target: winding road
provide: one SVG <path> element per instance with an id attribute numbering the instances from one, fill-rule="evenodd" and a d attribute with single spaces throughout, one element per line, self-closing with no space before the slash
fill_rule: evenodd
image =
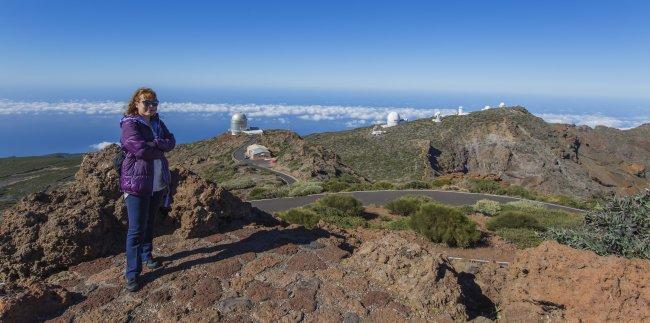
<path id="1" fill-rule="evenodd" d="M 488 199 L 503 203 L 521 200 L 526 200 L 520 198 L 507 196 L 453 191 L 431 190 L 378 190 L 374 191 L 365 191 L 341 192 L 336 194 L 346 194 L 351 195 L 362 202 L 365 205 L 383 205 L 392 200 L 401 196 L 408 195 L 422 195 L 442 203 L 455 206 L 468 205 L 472 205 L 482 199 Z M 273 213 L 296 207 L 303 206 L 314 202 L 329 193 L 324 193 L 304 196 L 289 197 L 255 200 L 250 201 L 252 206 L 269 213 Z M 238 148 L 233 152 L 232 157 L 235 161 L 240 162 L 249 166 L 271 172 L 280 177 L 283 181 L 289 185 L 297 181 L 295 177 L 270 168 L 269 162 L 262 160 L 251 160 L 245 157 L 245 148 L 259 140 L 256 136 L 251 136 L 244 145 Z M 543 204 L 552 209 L 556 209 L 571 212 L 584 212 L 584 210 L 550 203 L 538 202 Z"/>
<path id="2" fill-rule="evenodd" d="M 288 185 L 295 183 L 297 180 L 296 178 L 288 174 L 272 169 L 267 160 L 252 160 L 245 157 L 245 151 L 248 146 L 257 142 L 257 137 L 253 134 L 250 139 L 245 142 L 245 144 L 235 150 L 232 154 L 232 158 L 236 161 L 252 167 L 264 170 L 272 173 L 276 175 Z"/>
<path id="3" fill-rule="evenodd" d="M 365 205 L 382 205 L 396 198 L 406 195 L 421 195 L 426 196 L 434 200 L 445 204 L 457 206 L 466 205 L 471 205 L 482 199 L 488 199 L 503 203 L 521 200 L 526 200 L 520 198 L 487 194 L 452 191 L 430 190 L 380 190 L 378 191 L 367 191 L 341 192 L 335 194 L 346 194 L 351 195 L 362 202 Z M 253 206 L 268 213 L 272 213 L 296 207 L 300 207 L 313 202 L 330 193 L 319 194 L 304 196 L 254 200 L 250 201 Z M 543 202 L 539 202 L 551 208 L 571 212 L 584 212 L 584 210 Z"/>

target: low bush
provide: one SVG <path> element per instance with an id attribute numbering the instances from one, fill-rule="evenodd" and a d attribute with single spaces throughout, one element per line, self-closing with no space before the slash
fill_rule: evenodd
<path id="1" fill-rule="evenodd" d="M 506 211 L 507 210 L 514 210 L 529 211 L 534 212 L 547 207 L 539 202 L 528 200 L 518 200 L 516 201 L 508 202 L 502 205 L 502 210 Z"/>
<path id="2" fill-rule="evenodd" d="M 410 217 L 409 225 L 415 231 L 423 235 L 433 242 L 438 242 L 445 243 L 450 246 L 466 247 L 476 244 L 481 238 L 481 233 L 476 229 L 476 225 L 470 219 L 455 208 L 448 207 L 433 203 L 424 203 L 417 212 Z"/>
<path id="3" fill-rule="evenodd" d="M 473 210 L 482 214 L 489 216 L 495 216 L 501 209 L 501 204 L 498 202 L 491 200 L 487 199 L 483 199 L 476 202 L 473 207 Z"/>
<path id="4" fill-rule="evenodd" d="M 487 228 L 492 231 L 495 231 L 502 228 L 523 228 L 536 230 L 541 231 L 545 230 L 545 229 L 534 216 L 518 211 L 506 211 L 501 213 L 497 216 L 491 219 L 487 223 Z"/>
<path id="5" fill-rule="evenodd" d="M 328 180 L 322 183 L 322 186 L 324 191 L 333 192 L 339 192 L 348 190 L 352 185 L 352 184 L 333 179 L 334 180 Z"/>
<path id="6" fill-rule="evenodd" d="M 292 197 L 297 196 L 303 196 L 307 195 L 316 194 L 323 192 L 323 188 L 319 182 L 297 182 L 289 186 L 288 195 Z"/>
<path id="7" fill-rule="evenodd" d="M 514 244 L 520 248 L 526 248 L 538 246 L 543 240 L 539 232 L 531 229 L 523 228 L 501 228 L 496 231 L 496 234 L 503 238 L 505 240 Z"/>
<path id="8" fill-rule="evenodd" d="M 641 258 L 650 259 L 650 191 L 646 190 L 636 195 L 621 198 L 613 197 L 609 198 L 604 205 L 602 210 L 592 210 L 585 215 L 584 224 L 576 228 L 568 229 L 550 229 L 548 236 L 562 243 L 577 248 L 591 250 L 600 255 L 614 254 L 630 258 Z"/>
<path id="9" fill-rule="evenodd" d="M 429 184 L 423 181 L 410 181 L 412 182 L 403 183 L 405 184 L 400 185 L 400 189 L 428 189 L 430 188 Z"/>
<path id="10" fill-rule="evenodd" d="M 372 189 L 375 190 L 391 190 L 395 188 L 395 186 L 391 183 L 383 181 L 380 181 L 372 184 Z"/>
<path id="11" fill-rule="evenodd" d="M 409 229 L 409 218 L 400 218 L 388 222 L 387 224 L 386 222 L 385 228 L 391 230 L 405 230 Z"/>
<path id="12" fill-rule="evenodd" d="M 341 194 L 332 194 L 325 196 L 316 202 L 316 204 L 335 209 L 340 211 L 346 216 L 361 216 L 364 209 L 362 203 L 351 195 Z"/>
<path id="13" fill-rule="evenodd" d="M 438 178 L 429 182 L 429 188 L 439 188 L 445 186 L 452 185 L 453 183 L 453 181 L 451 179 L 447 178 Z"/>
<path id="14" fill-rule="evenodd" d="M 404 216 L 409 216 L 415 213 L 420 207 L 423 203 L 430 202 L 430 200 L 428 197 L 415 195 L 407 195 L 397 198 L 386 203 L 385 207 L 393 214 Z"/>
<path id="15" fill-rule="evenodd" d="M 498 190 L 496 194 L 512 196 L 519 197 L 527 199 L 532 199 L 530 200 L 538 199 L 538 195 L 535 193 L 531 191 L 520 186 L 512 185 L 511 185 L 499 190 Z"/>
<path id="16" fill-rule="evenodd" d="M 288 210 L 277 213 L 277 216 L 285 221 L 290 223 L 302 225 L 308 228 L 313 228 L 318 222 L 320 218 L 318 214 L 311 210 L 304 208 L 294 208 Z"/>
<path id="17" fill-rule="evenodd" d="M 473 193 L 499 194 L 503 192 L 503 188 L 501 187 L 500 183 L 493 180 L 472 178 L 468 180 L 469 184 L 470 184 L 469 191 Z"/>
<path id="18" fill-rule="evenodd" d="M 221 186 L 229 190 L 234 190 L 250 188 L 255 186 L 256 185 L 254 181 L 250 178 L 238 178 L 230 180 L 221 183 Z"/>

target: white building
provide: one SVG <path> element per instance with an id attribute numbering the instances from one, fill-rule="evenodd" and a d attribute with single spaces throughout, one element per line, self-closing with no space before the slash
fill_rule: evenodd
<path id="1" fill-rule="evenodd" d="M 459 106 L 458 108 L 457 115 L 462 116 L 462 115 L 466 115 L 469 113 L 464 112 L 464 110 L 462 106 Z"/>
<path id="2" fill-rule="evenodd" d="M 398 113 L 394 111 L 393 111 L 389 113 L 387 117 L 387 122 L 384 126 L 383 124 L 382 127 L 392 127 L 397 125 L 407 120 L 403 119 L 402 119 Z"/>
<path id="3" fill-rule="evenodd" d="M 248 129 L 248 124 L 246 115 L 242 113 L 236 113 L 232 115 L 231 120 L 231 125 L 230 130 L 232 135 L 236 135 Z"/>
<path id="4" fill-rule="evenodd" d="M 372 130 L 371 135 L 378 136 L 384 133 L 386 132 L 384 131 L 383 131 L 381 126 L 379 125 L 375 125 Z"/>
<path id="5" fill-rule="evenodd" d="M 507 105 L 503 102 L 502 102 L 497 106 L 500 108 L 505 108 L 506 106 Z"/>
<path id="6" fill-rule="evenodd" d="M 491 109 L 491 106 L 487 105 L 481 110 L 487 110 Z"/>
<path id="7" fill-rule="evenodd" d="M 249 134 L 261 134 L 264 132 L 260 129 L 255 127 L 249 127 L 247 118 L 245 114 L 241 113 L 235 113 L 231 118 L 231 128 L 230 126 L 231 135 L 237 135 L 242 133 Z"/>
<path id="8" fill-rule="evenodd" d="M 436 112 L 433 119 L 431 120 L 435 123 L 440 123 L 441 121 L 441 113 L 440 111 L 436 111 Z"/>
<path id="9" fill-rule="evenodd" d="M 257 144 L 252 144 L 246 148 L 246 152 L 245 153 L 246 157 L 253 160 L 270 158 L 271 156 L 270 151 L 264 146 Z"/>

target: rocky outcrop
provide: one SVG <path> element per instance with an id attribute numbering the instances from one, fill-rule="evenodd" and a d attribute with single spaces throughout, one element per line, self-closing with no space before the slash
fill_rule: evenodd
<path id="1" fill-rule="evenodd" d="M 509 322 L 540 321 L 544 320 L 561 321 L 601 322 L 606 321 L 631 321 L 644 322 L 650 320 L 650 261 L 638 259 L 631 260 L 614 256 L 602 257 L 588 251 L 577 250 L 548 240 L 538 247 L 521 252 L 509 269 L 506 287 L 502 293 L 500 304 L 500 317 Z"/>
<path id="2" fill-rule="evenodd" d="M 47 284 L 40 282 L 25 286 L 15 285 L 8 285 L 0 286 L 0 321 L 5 322 L 40 322 L 44 319 L 56 314 L 73 303 L 74 295 L 60 286 Z"/>
<path id="3" fill-rule="evenodd" d="M 211 234 L 225 222 L 234 219 L 248 217 L 251 211 L 250 203 L 242 201 L 225 189 L 205 181 L 198 176 L 185 169 L 180 169 L 172 171 L 173 196 L 174 202 L 168 215 L 170 220 L 180 227 L 174 232 L 183 238 L 190 238 L 203 236 Z"/>
<path id="4" fill-rule="evenodd" d="M 116 253 L 123 250 L 127 220 L 125 205 L 118 186 L 118 174 L 113 168 L 112 159 L 119 147 L 115 146 L 85 156 L 74 182 L 48 193 L 30 194 L 14 207 L 4 212 L 0 230 L 0 282 L 19 280 L 29 281 L 46 276 L 81 262 Z M 167 218 L 160 222 L 171 230 L 177 229 L 177 234 L 184 237 L 205 235 L 215 231 L 221 222 L 227 219 L 247 216 L 250 211 L 250 205 L 233 196 L 227 191 L 201 179 L 189 171 L 177 168 L 173 173 L 174 202 Z"/>
<path id="5" fill-rule="evenodd" d="M 366 180 L 349 167 L 343 164 L 338 155 L 320 145 L 313 144 L 306 141 L 294 132 L 277 130 L 269 133 L 261 138 L 261 143 L 269 148 L 278 157 L 277 162 L 279 166 L 289 171 L 295 176 L 304 180 L 316 179 L 317 180 L 325 180 L 345 174 L 353 176 L 362 182 Z"/>
<path id="6" fill-rule="evenodd" d="M 650 187 L 647 171 L 650 167 L 650 123 L 627 131 L 599 126 L 594 128 L 562 124 L 550 124 L 530 113 L 523 106 L 474 112 L 463 116 L 447 116 L 438 124 L 426 119 L 417 120 L 389 128 L 380 138 L 370 135 L 370 128 L 361 128 L 349 131 L 315 134 L 307 137 L 307 141 L 323 146 L 341 156 L 341 161 L 372 180 L 403 181 L 409 179 L 420 179 L 427 180 L 436 175 L 460 172 L 472 176 L 494 175 L 509 183 L 536 190 L 543 193 L 587 196 L 613 193 L 625 195 Z M 429 153 L 423 157 L 416 143 L 424 140 L 430 143 Z"/>
<path id="7" fill-rule="evenodd" d="M 412 308 L 414 316 L 426 319 L 468 320 L 481 316 L 485 318 L 495 318 L 496 312 L 495 304 L 484 294 L 477 277 L 481 271 L 490 274 L 490 280 L 496 280 L 504 275 L 503 270 L 490 266 L 483 268 L 475 267 L 468 272 L 459 269 L 447 260 L 447 255 L 431 252 L 423 245 L 407 239 L 396 233 L 388 233 L 382 237 L 362 244 L 346 262 L 348 267 L 362 273 L 371 280 L 375 281 L 392 293 L 396 294 Z"/>

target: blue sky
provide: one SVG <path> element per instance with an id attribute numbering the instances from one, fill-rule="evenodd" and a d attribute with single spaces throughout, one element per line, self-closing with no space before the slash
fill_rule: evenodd
<path id="1" fill-rule="evenodd" d="M 92 99 L 124 99 L 123 92 L 144 84 L 158 88 L 171 89 L 181 99 L 184 92 L 217 91 L 221 93 L 298 93 L 454 93 L 621 98 L 627 100 L 650 100 L 650 1 L 292 1 L 24 1 L 5 0 L 0 3 L 0 98 L 35 99 L 50 95 L 67 99 L 86 98 L 92 92 Z"/>

